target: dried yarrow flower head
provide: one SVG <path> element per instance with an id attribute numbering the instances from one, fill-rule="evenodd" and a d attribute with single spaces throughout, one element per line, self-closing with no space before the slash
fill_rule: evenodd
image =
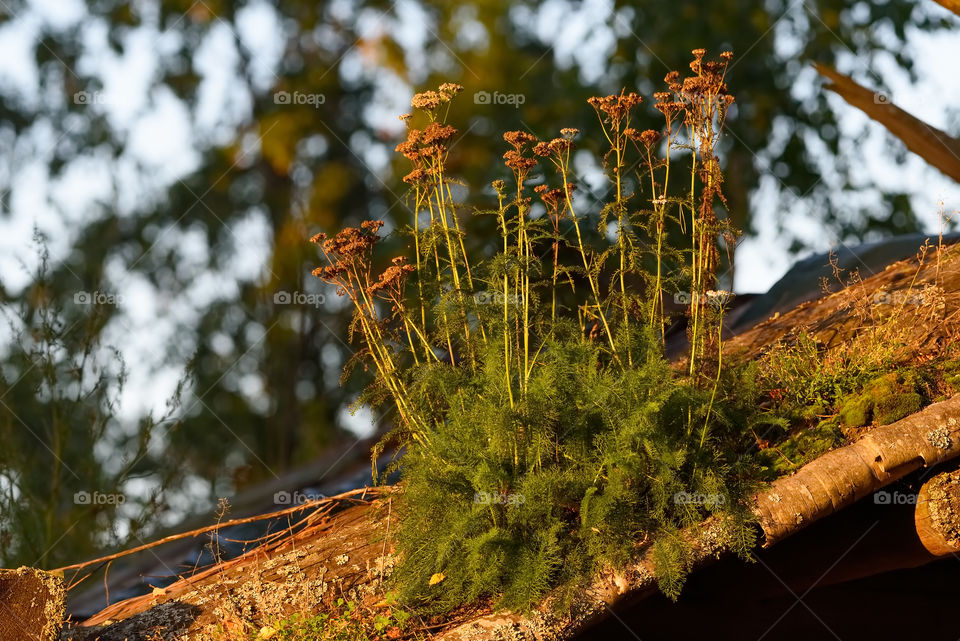
<path id="1" fill-rule="evenodd" d="M 701 48 L 693 51 L 695 58 L 689 65 L 696 75 L 684 79 L 681 84 L 681 92 L 686 98 L 696 97 L 701 95 L 724 96 L 728 94 L 725 76 L 728 64 L 733 56 L 732 52 L 726 51 L 720 55 L 721 61 L 704 60 L 705 51 Z"/>
<path id="2" fill-rule="evenodd" d="M 680 83 L 680 75 L 678 71 L 674 70 L 671 71 L 665 76 L 664 81 L 668 86 L 669 90 L 675 93 L 679 93 L 682 87 Z"/>
<path id="3" fill-rule="evenodd" d="M 311 240 L 320 246 L 328 265 L 312 270 L 313 275 L 335 286 L 338 295 L 348 295 L 356 300 L 358 289 L 362 290 L 364 286 L 359 280 L 359 274 L 367 273 L 373 246 L 380 240 L 378 233 L 385 222 L 377 220 L 362 221 L 359 228 L 345 228 L 331 238 L 322 233 L 314 235 Z"/>
<path id="4" fill-rule="evenodd" d="M 619 95 L 610 95 L 603 97 L 592 97 L 588 99 L 588 103 L 600 114 L 602 113 L 606 122 L 610 123 L 614 130 L 619 130 L 620 125 L 629 114 L 631 110 L 642 102 L 642 97 L 634 92 L 626 93 L 624 89 Z"/>
<path id="5" fill-rule="evenodd" d="M 444 102 L 448 102 L 464 89 L 461 85 L 453 83 L 442 83 L 438 90 L 440 95 Z"/>
<path id="6" fill-rule="evenodd" d="M 415 168 L 421 168 L 421 160 L 426 159 L 429 165 L 434 165 L 442 160 L 449 148 L 448 142 L 457 134 L 457 129 L 451 126 L 441 124 L 435 120 L 422 130 L 412 129 L 408 132 L 408 140 L 396 146 L 396 150 L 402 154 L 414 163 Z"/>
<path id="7" fill-rule="evenodd" d="M 648 148 L 650 148 L 658 142 L 661 136 L 660 132 L 648 128 L 639 134 L 639 141 Z"/>
<path id="8" fill-rule="evenodd" d="M 425 111 L 434 111 L 441 103 L 441 96 L 437 91 L 429 90 L 414 95 L 411 101 L 411 107 Z"/>
<path id="9" fill-rule="evenodd" d="M 388 290 L 387 298 L 398 299 L 404 281 L 409 274 L 413 273 L 415 269 L 412 265 L 406 264 L 401 260 L 395 259 L 391 262 L 395 263 L 389 267 L 379 276 L 378 280 L 367 287 L 367 292 L 372 295 L 384 290 Z"/>
<path id="10" fill-rule="evenodd" d="M 406 141 L 400 143 L 396 146 L 395 151 L 405 156 L 408 160 L 415 161 L 419 160 L 423 133 L 422 130 L 410 128 L 408 132 Z"/>
<path id="11" fill-rule="evenodd" d="M 694 60 L 690 61 L 690 67 L 692 71 L 696 73 L 700 73 L 701 69 L 701 63 L 704 56 L 706 52 L 705 49 L 699 48 L 695 49 L 691 52 L 694 56 Z"/>
<path id="12" fill-rule="evenodd" d="M 344 228 L 332 238 L 321 238 L 319 234 L 314 237 L 321 241 L 321 248 L 326 254 L 343 258 L 348 258 L 365 254 L 381 239 L 376 232 L 384 225 L 383 221 L 364 221 L 359 228 Z"/>
<path id="13" fill-rule="evenodd" d="M 503 139 L 514 148 L 509 150 L 503 154 L 503 158 L 507 167 L 513 170 L 518 177 L 522 180 L 532 168 L 536 166 L 537 162 L 534 158 L 524 156 L 523 153 L 531 143 L 537 143 L 536 137 L 524 131 L 510 131 L 503 134 Z"/>
<path id="14" fill-rule="evenodd" d="M 403 177 L 403 182 L 413 185 L 422 185 L 428 183 L 430 179 L 430 177 L 428 173 L 422 169 L 418 168 L 412 171 Z"/>
<path id="15" fill-rule="evenodd" d="M 570 151 L 573 145 L 572 141 L 566 138 L 553 138 L 548 145 L 550 151 L 559 155 L 563 155 Z"/>
<path id="16" fill-rule="evenodd" d="M 538 164 L 535 159 L 526 157 L 516 150 L 509 150 L 503 154 L 504 161 L 507 167 L 521 174 L 525 174 Z"/>
<path id="17" fill-rule="evenodd" d="M 423 145 L 434 145 L 440 143 L 444 143 L 448 141 L 456 135 L 457 131 L 454 127 L 447 125 L 443 125 L 438 122 L 432 122 L 423 132 Z"/>
<path id="18" fill-rule="evenodd" d="M 552 220 L 558 219 L 566 199 L 564 190 L 559 188 L 551 189 L 546 185 L 540 184 L 533 189 L 540 197 L 547 209 L 548 214 Z"/>
<path id="19" fill-rule="evenodd" d="M 449 103 L 455 96 L 464 89 L 461 85 L 453 83 L 442 83 L 437 90 L 430 90 L 418 93 L 414 95 L 411 101 L 411 105 L 414 109 L 418 109 L 428 114 L 431 120 L 434 119 L 436 110 L 442 105 Z"/>
<path id="20" fill-rule="evenodd" d="M 661 136 L 659 132 L 651 129 L 648 129 L 641 132 L 633 128 L 629 128 L 623 131 L 627 137 L 636 143 L 641 144 L 648 150 L 659 141 Z"/>
<path id="21" fill-rule="evenodd" d="M 503 133 L 503 139 L 514 147 L 518 151 L 520 151 L 528 145 L 537 141 L 536 137 L 527 132 L 521 131 L 511 131 Z"/>

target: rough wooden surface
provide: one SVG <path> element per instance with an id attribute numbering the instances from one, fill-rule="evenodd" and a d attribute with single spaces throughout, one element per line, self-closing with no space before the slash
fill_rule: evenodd
<path id="1" fill-rule="evenodd" d="M 273 540 L 237 558 L 203 570 L 153 593 L 115 603 L 65 633 L 63 638 L 75 641 L 153 641 L 157 638 L 187 641 L 211 638 L 214 633 L 240 634 L 249 621 L 258 617 L 282 618 L 303 608 L 316 611 L 342 597 L 361 600 L 374 593 L 392 567 L 392 556 L 385 547 L 386 510 L 381 510 L 387 490 L 378 489 L 359 499 L 329 499 L 295 531 L 279 534 Z"/>
<path id="2" fill-rule="evenodd" d="M 64 618 L 65 610 L 64 590 L 62 580 L 54 575 L 32 568 L 22 567 L 15 570 L 0 570 L 0 641 L 52 641 L 57 637 Z"/>
<path id="3" fill-rule="evenodd" d="M 953 469 L 935 475 L 923 484 L 918 494 L 915 512 L 915 523 L 918 536 L 926 549 L 937 556 L 957 556 L 960 552 L 960 469 Z"/>
<path id="4" fill-rule="evenodd" d="M 939 355 L 943 349 L 960 339 L 960 246 L 946 246 L 941 252 L 935 245 L 929 248 L 921 260 L 916 257 L 894 263 L 879 273 L 845 273 L 834 279 L 847 283 L 847 287 L 818 299 L 804 303 L 787 313 L 774 316 L 726 342 L 724 352 L 735 358 L 748 360 L 758 357 L 780 341 L 788 340 L 801 328 L 827 348 L 850 346 L 857 336 L 877 329 L 881 325 L 889 325 L 888 329 L 897 333 L 892 338 L 903 345 L 902 356 L 905 360 Z M 893 315 L 897 317 L 894 323 L 886 323 Z"/>

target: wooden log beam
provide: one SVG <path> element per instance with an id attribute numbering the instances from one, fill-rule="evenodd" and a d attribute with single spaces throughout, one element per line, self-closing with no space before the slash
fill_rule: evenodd
<path id="1" fill-rule="evenodd" d="M 868 432 L 857 442 L 830 452 L 804 466 L 796 474 L 776 480 L 767 491 L 757 497 L 755 511 L 765 535 L 765 546 L 769 546 L 814 522 L 839 510 L 922 467 L 931 467 L 960 455 L 960 396 L 956 396 L 892 424 L 876 428 Z"/>

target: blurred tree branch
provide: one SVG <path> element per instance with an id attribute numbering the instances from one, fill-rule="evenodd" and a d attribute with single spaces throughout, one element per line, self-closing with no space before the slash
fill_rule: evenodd
<path id="1" fill-rule="evenodd" d="M 862 111 L 872 119 L 881 124 L 904 143 L 907 148 L 956 181 L 960 183 L 960 140 L 955 138 L 915 117 L 891 103 L 889 97 L 880 92 L 875 92 L 862 86 L 852 79 L 823 64 L 815 63 L 815 69 L 832 82 L 825 87 L 841 96 L 846 102 Z"/>
<path id="2" fill-rule="evenodd" d="M 940 5 L 958 15 L 960 15 L 960 1 L 956 0 L 934 0 Z"/>

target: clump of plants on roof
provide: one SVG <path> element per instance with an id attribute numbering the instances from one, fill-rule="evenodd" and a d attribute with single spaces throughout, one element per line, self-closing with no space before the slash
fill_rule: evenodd
<path id="1" fill-rule="evenodd" d="M 677 595 L 688 567 L 680 532 L 714 513 L 728 519 L 729 545 L 745 554 L 754 543 L 749 514 L 743 503 L 757 477 L 748 451 L 756 439 L 744 427 L 756 422 L 757 390 L 750 369 L 724 367 L 720 327 L 731 296 L 716 285 L 723 244 L 733 242 L 735 232 L 717 212 L 725 202 L 717 148 L 732 98 L 725 79 L 730 52 L 713 61 L 696 49 L 688 75 L 668 73 L 665 90 L 653 95 L 659 125 L 641 128 L 641 96 L 630 92 L 589 99 L 603 130 L 603 166 L 611 184 L 611 202 L 591 211 L 577 198 L 572 156 L 581 143 L 578 130 L 567 128 L 544 140 L 525 130 L 504 133 L 506 177 L 493 181 L 492 205 L 475 214 L 493 217 L 499 234 L 493 256 L 473 256 L 467 250 L 470 231 L 455 196 L 446 162 L 458 130 L 446 122 L 450 105 L 462 88 L 451 83 L 413 97 L 407 139 L 396 148 L 413 166 L 404 180 L 410 185 L 409 255 L 397 256 L 383 273 L 373 273 L 372 258 L 383 222 L 375 221 L 314 238 L 326 262 L 313 273 L 338 289 L 355 307 L 352 331 L 361 338 L 357 358 L 375 375 L 362 401 L 396 408 L 395 428 L 380 446 L 401 445 L 401 520 L 396 539 L 401 562 L 393 576 L 403 602 L 438 612 L 477 599 L 492 599 L 498 607 L 526 608 L 552 588 L 579 586 L 604 564 L 620 564 L 652 545 L 662 588 Z M 682 367 L 671 365 L 664 356 L 665 331 L 677 313 L 686 316 L 689 351 Z M 682 156 L 691 170 L 680 175 L 674 164 Z"/>

